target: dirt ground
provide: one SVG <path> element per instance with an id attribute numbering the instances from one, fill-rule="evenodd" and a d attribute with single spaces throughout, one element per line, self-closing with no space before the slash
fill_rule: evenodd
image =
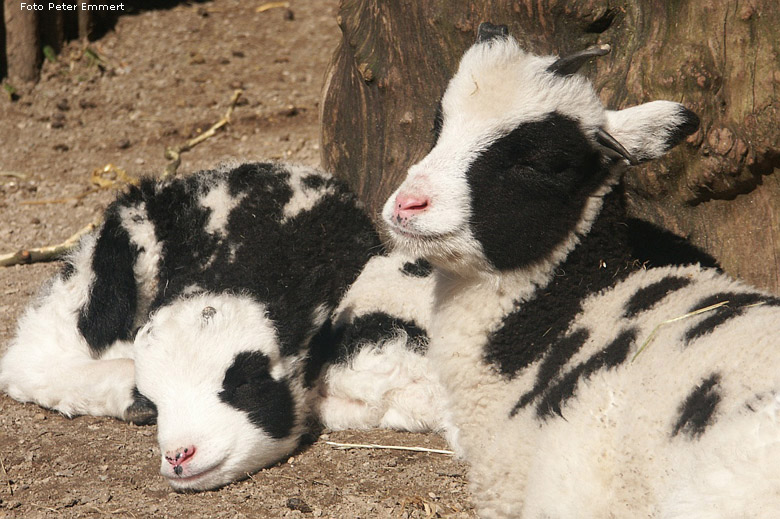
<path id="1" fill-rule="evenodd" d="M 114 195 L 111 189 L 98 190 L 90 181 L 90 172 L 111 164 L 133 175 L 160 173 L 166 165 L 165 147 L 181 145 L 224 116 L 235 89 L 244 89 L 229 126 L 182 156 L 181 174 L 210 167 L 226 159 L 280 159 L 312 165 L 319 164 L 319 102 L 325 69 L 340 36 L 336 21 L 338 0 L 290 0 L 290 7 L 256 11 L 265 1 L 216 0 L 166 9 L 124 14 L 108 34 L 88 46 L 72 42 L 55 62 L 45 62 L 40 83 L 33 87 L 15 84 L 18 99 L 0 98 L 0 253 L 62 241 L 98 216 Z M 446 455 L 384 450 L 338 450 L 323 442 L 333 441 L 447 448 L 437 435 L 395 433 L 388 431 L 329 431 L 282 463 L 220 490 L 196 494 L 176 494 L 160 476 L 155 426 L 137 427 L 111 419 L 90 417 L 67 418 L 31 404 L 21 404 L 1 395 L 0 400 L 0 518 L 77 517 L 362 517 L 474 517 L 466 488 L 464 466 Z M 60 267 L 55 263 L 0 268 L 0 351 L 4 350 L 13 333 L 16 320 L 44 280 Z"/>

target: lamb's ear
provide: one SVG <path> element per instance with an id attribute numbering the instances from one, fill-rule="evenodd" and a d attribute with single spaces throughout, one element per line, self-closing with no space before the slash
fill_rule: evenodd
<path id="1" fill-rule="evenodd" d="M 669 101 L 655 101 L 617 111 L 607 111 L 607 126 L 606 131 L 619 143 L 639 162 L 655 159 L 661 156 L 678 144 L 686 137 L 696 131 L 699 125 L 699 119 L 697 115 L 680 104 Z"/>
<path id="2" fill-rule="evenodd" d="M 489 22 L 483 22 L 479 24 L 476 43 L 479 43 L 499 38 L 505 38 L 509 36 L 508 27 L 507 25 L 495 25 Z"/>

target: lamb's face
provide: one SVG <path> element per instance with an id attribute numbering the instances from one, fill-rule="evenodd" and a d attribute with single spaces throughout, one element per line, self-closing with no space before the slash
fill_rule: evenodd
<path id="1" fill-rule="evenodd" d="M 203 490 L 222 486 L 276 462 L 296 448 L 302 431 L 303 396 L 297 359 L 281 357 L 274 326 L 266 316 L 262 305 L 246 297 L 203 294 L 179 300 L 158 310 L 136 337 L 136 383 L 139 391 L 157 406 L 158 439 L 161 451 L 161 473 L 176 490 Z"/>
<path id="2" fill-rule="evenodd" d="M 644 152 L 654 129 L 660 140 L 670 136 L 658 120 L 677 122 L 683 109 L 675 103 L 664 104 L 651 119 L 644 109 L 624 119 L 604 108 L 586 78 L 556 69 L 557 60 L 524 53 L 512 37 L 500 37 L 476 43 L 466 52 L 441 101 L 441 126 L 436 145 L 426 157 L 410 168 L 406 180 L 386 203 L 382 214 L 397 244 L 445 269 L 461 272 L 505 271 L 539 263 L 569 243 L 575 232 L 587 232 L 587 217 L 598 211 L 600 197 L 636 152 L 642 160 L 665 152 L 670 146 L 658 146 L 659 153 Z M 624 131 L 625 119 L 636 119 L 635 127 Z M 634 149 L 627 150 L 617 143 L 626 138 Z M 608 48 L 597 48 L 594 53 L 603 54 Z"/>

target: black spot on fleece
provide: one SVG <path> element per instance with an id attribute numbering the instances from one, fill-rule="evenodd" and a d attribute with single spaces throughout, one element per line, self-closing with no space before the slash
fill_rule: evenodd
<path id="1" fill-rule="evenodd" d="M 672 437 L 683 433 L 691 439 L 697 438 L 703 434 L 712 422 L 715 411 L 722 398 L 719 392 L 720 374 L 712 374 L 693 389 L 678 409 L 679 415 L 671 433 Z"/>
<path id="2" fill-rule="evenodd" d="M 232 365 L 227 369 L 222 385 L 223 389 L 218 395 L 221 400 L 229 405 L 246 413 L 252 423 L 265 431 L 272 437 L 278 439 L 288 437 L 295 424 L 295 402 L 289 386 L 285 380 L 274 380 L 270 374 L 270 365 L 268 357 L 260 352 L 240 352 L 235 358 Z"/>
<path id="3" fill-rule="evenodd" d="M 229 171 L 206 171 L 164 182 L 146 179 L 118 198 L 107 211 L 106 223 L 98 238 L 93 265 L 97 275 L 91 301 L 80 313 L 79 328 L 94 350 L 100 351 L 117 339 L 131 339 L 136 305 L 136 292 L 133 268 L 138 253 L 118 215 L 119 208 L 143 205 L 162 249 L 157 283 L 158 291 L 151 304 L 152 311 L 178 297 L 189 287 L 195 285 L 207 291 L 248 294 L 267 306 L 270 318 L 276 323 L 284 354 L 298 352 L 318 329 L 314 320 L 317 309 L 331 310 L 371 256 L 381 252 L 380 242 L 369 218 L 343 183 L 314 173 L 303 179 L 308 189 L 332 190 L 313 207 L 283 222 L 283 209 L 294 194 L 289 184 L 290 173 L 284 166 L 264 163 L 242 164 Z M 224 235 L 205 232 L 212 211 L 198 202 L 218 183 L 225 183 L 231 196 L 244 196 L 231 212 Z"/>
<path id="4" fill-rule="evenodd" d="M 283 354 L 287 355 L 297 351 L 316 333 L 319 326 L 313 322 L 318 308 L 330 312 L 360 272 L 371 255 L 381 252 L 380 242 L 370 219 L 343 183 L 323 177 L 323 188 L 332 188 L 333 193 L 324 196 L 311 210 L 303 211 L 286 221 L 281 222 L 281 211 L 290 196 L 269 200 L 265 194 L 267 189 L 273 189 L 284 172 L 261 172 L 244 185 L 247 195 L 232 214 L 227 227 L 227 244 L 239 244 L 231 261 L 229 247 L 222 246 L 212 267 L 204 272 L 204 279 L 199 285 L 209 289 L 250 292 L 267 306 L 270 317 L 277 327 Z"/>
<path id="5" fill-rule="evenodd" d="M 338 331 L 336 337 L 336 362 L 345 362 L 365 344 L 374 344 L 379 345 L 383 341 L 394 337 L 400 333 L 405 333 L 407 337 L 407 344 L 409 348 L 423 355 L 427 347 L 428 338 L 426 332 L 415 323 L 381 312 L 373 312 L 358 317 Z"/>
<path id="6" fill-rule="evenodd" d="M 97 239 L 92 258 L 92 268 L 94 272 L 94 279 L 87 304 L 79 311 L 77 325 L 79 331 L 97 357 L 117 340 L 129 340 L 133 338 L 133 321 L 135 316 L 137 301 L 137 291 L 133 267 L 138 255 L 138 250 L 131 242 L 128 232 L 122 227 L 117 204 L 107 210 L 104 224 Z"/>
<path id="7" fill-rule="evenodd" d="M 639 268 L 681 264 L 698 263 L 705 256 L 693 246 L 673 252 L 679 237 L 644 222 L 638 227 L 625 216 L 625 206 L 622 185 L 605 196 L 602 210 L 588 234 L 582 238 L 581 242 L 555 270 L 555 274 L 548 285 L 538 290 L 535 298 L 517 305 L 517 309 L 505 317 L 501 326 L 490 336 L 485 351 L 485 360 L 507 377 L 512 377 L 544 358 L 532 391 L 520 398 L 517 409 L 527 406 L 538 399 L 560 373 L 560 369 L 580 348 L 587 338 L 575 335 L 565 340 L 564 335 L 581 308 L 582 301 L 591 295 L 612 286 Z M 648 257 L 640 247 L 638 251 L 634 244 L 643 240 L 636 232 L 644 232 L 661 247 L 670 252 Z"/>

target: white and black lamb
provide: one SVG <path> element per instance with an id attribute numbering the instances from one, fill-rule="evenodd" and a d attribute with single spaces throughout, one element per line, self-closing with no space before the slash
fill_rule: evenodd
<path id="1" fill-rule="evenodd" d="M 503 27 L 483 25 L 477 41 L 463 57 L 442 98 L 435 147 L 408 172 L 408 177 L 386 203 L 382 214 L 398 246 L 433 263 L 436 286 L 428 354 L 448 395 L 453 422 L 459 429 L 460 451 L 470 465 L 470 479 L 476 504 L 482 517 L 529 518 L 769 518 L 780 512 L 780 300 L 728 277 L 715 268 L 712 258 L 657 227 L 626 218 L 621 176 L 628 165 L 658 158 L 698 128 L 698 117 L 676 102 L 656 101 L 617 111 L 606 110 L 588 81 L 575 73 L 584 60 L 609 50 L 603 46 L 559 59 L 525 53 Z"/>
<path id="2" fill-rule="evenodd" d="M 317 408 L 326 427 L 360 427 L 391 426 L 404 429 L 439 428 L 438 410 L 424 407 L 438 403 L 439 386 L 425 367 L 426 319 L 432 296 L 432 282 L 400 254 L 384 255 L 371 221 L 345 186 L 324 173 L 303 167 L 259 163 L 203 172 L 161 183 L 148 179 L 124 193 L 107 209 L 102 227 L 87 237 L 20 320 L 17 333 L 0 362 L 0 388 L 17 400 L 34 402 L 70 416 L 84 414 L 111 416 L 136 422 L 157 420 L 162 473 L 176 490 L 201 490 L 221 486 L 284 458 L 297 447 Z M 381 305 L 399 297 L 372 285 L 377 271 L 391 283 L 384 288 L 415 290 L 418 309 Z M 384 326 L 367 327 L 353 317 L 370 311 Z M 405 393 L 398 385 L 418 389 L 418 394 Z"/>

